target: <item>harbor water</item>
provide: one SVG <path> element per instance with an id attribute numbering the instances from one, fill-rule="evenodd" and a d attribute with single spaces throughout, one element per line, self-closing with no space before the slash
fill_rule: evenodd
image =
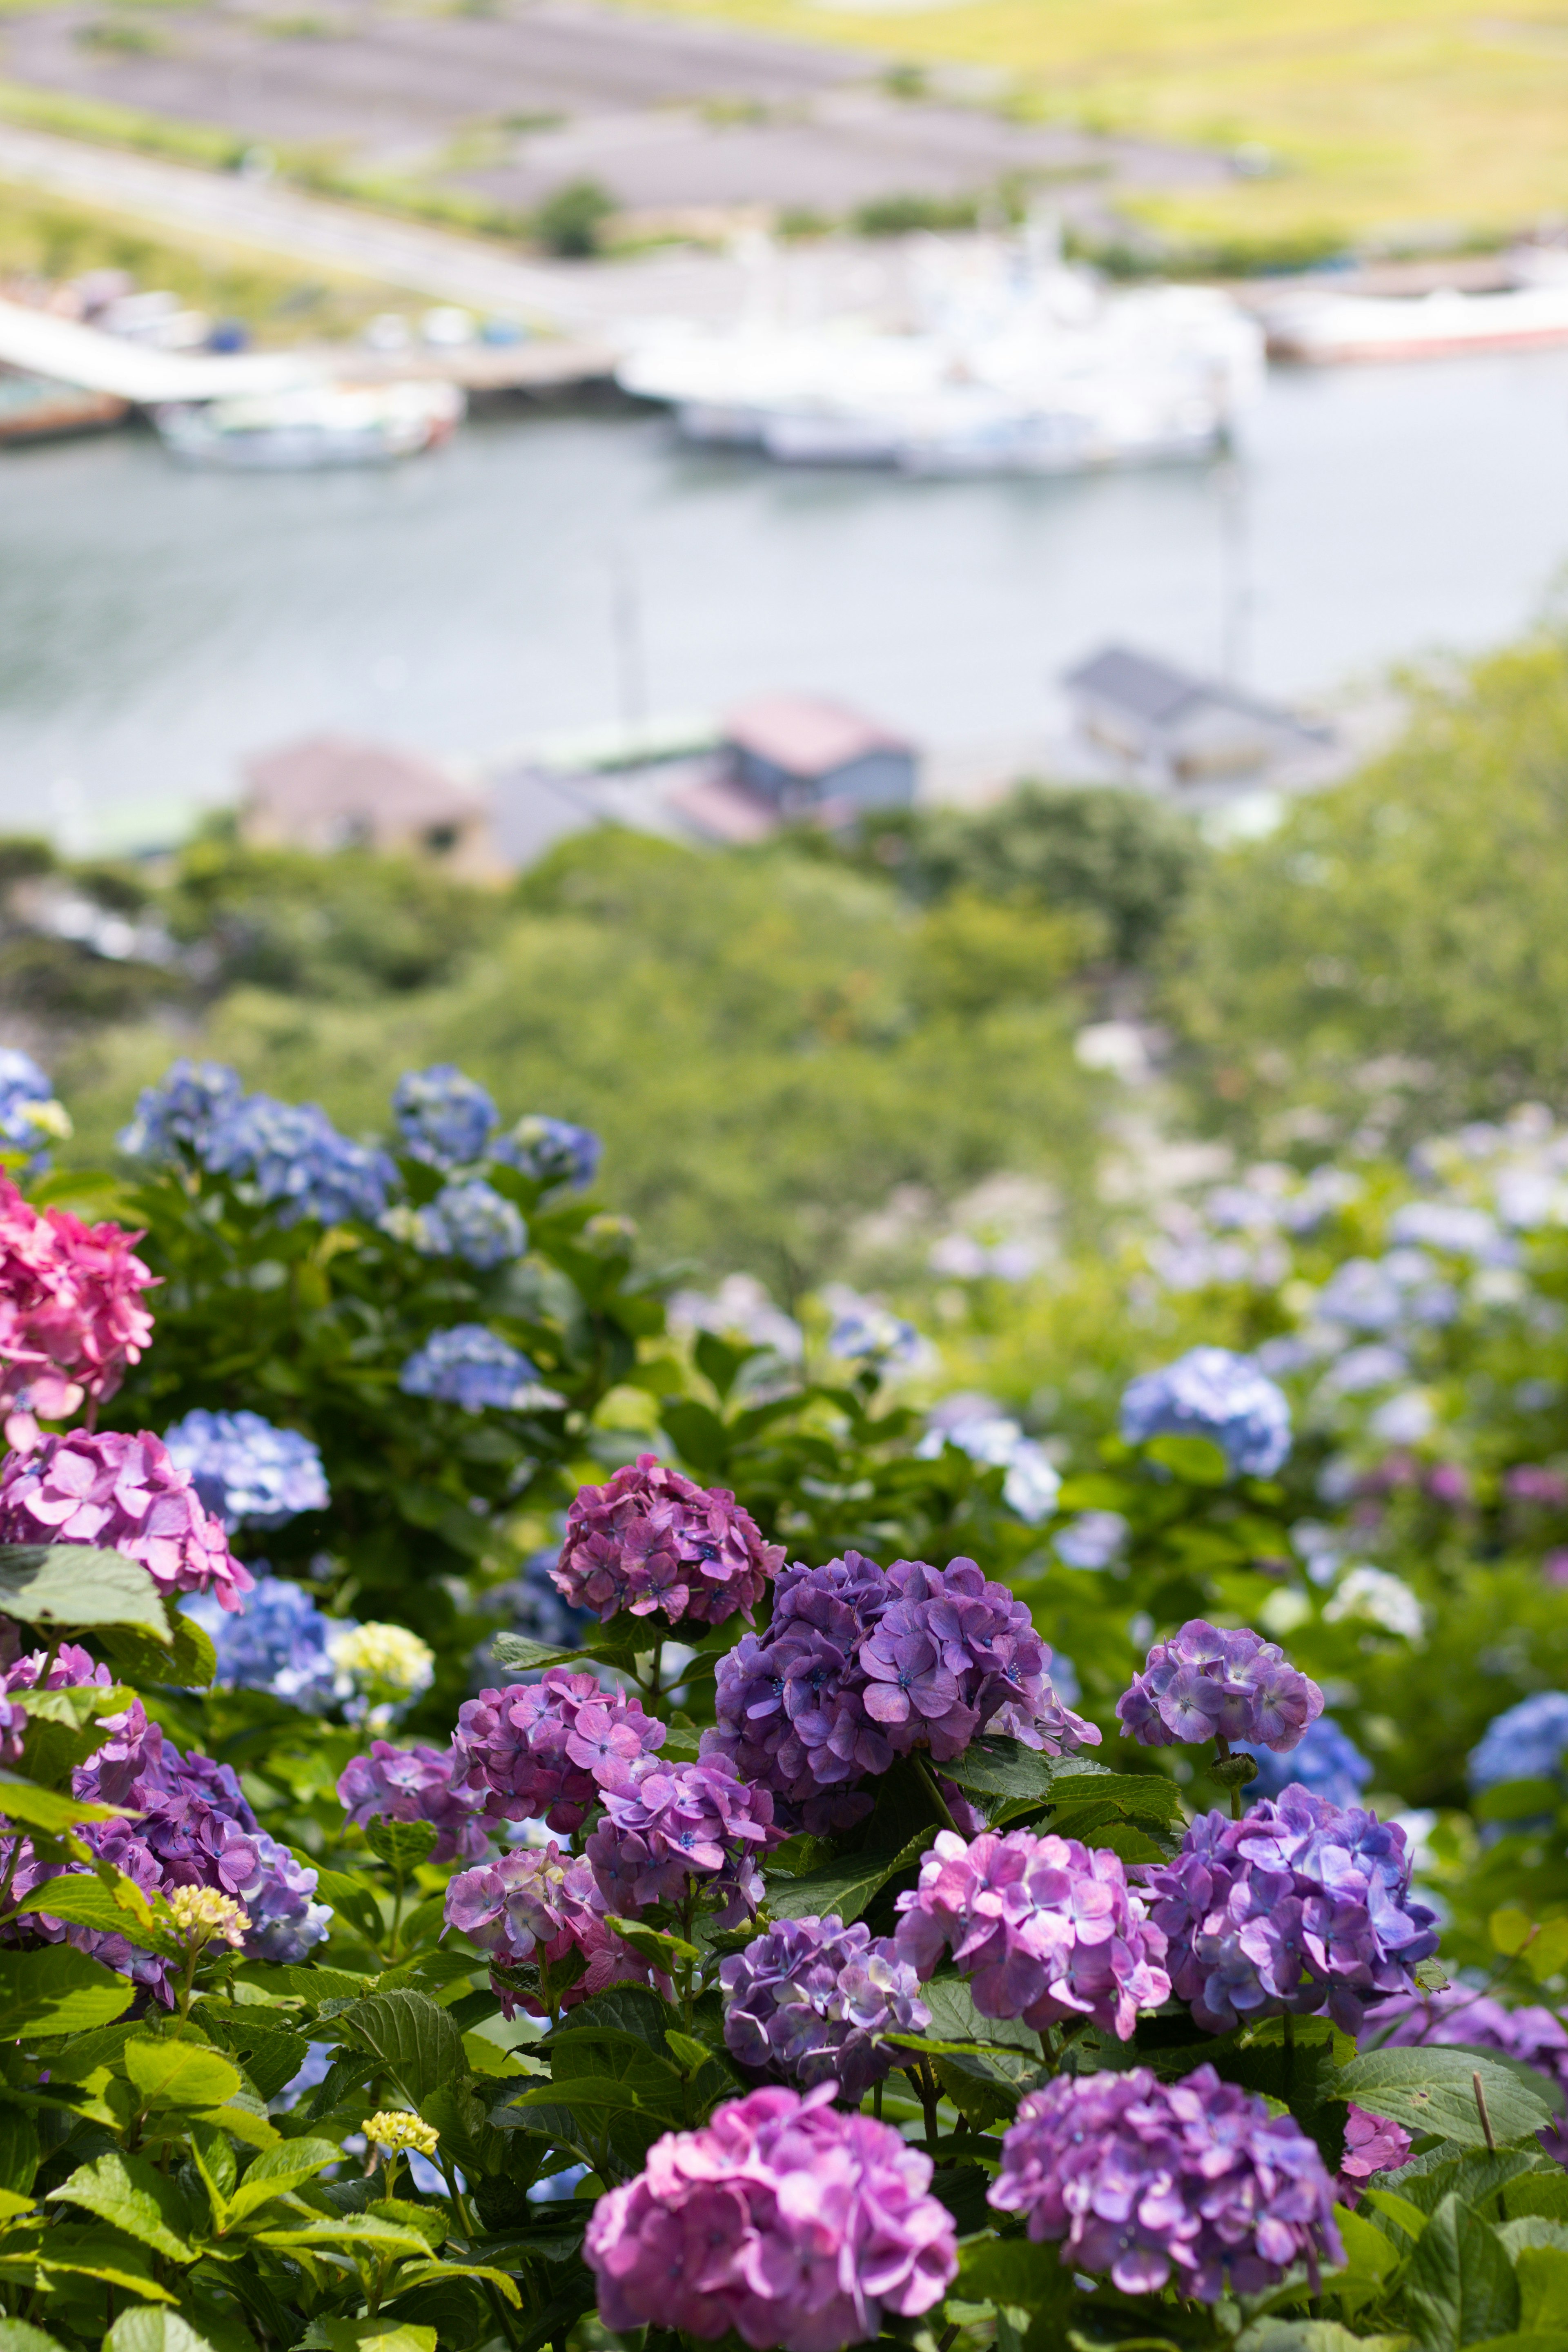
<path id="1" fill-rule="evenodd" d="M 51 832 L 74 849 L 172 839 L 195 808 L 234 798 L 246 756 L 308 731 L 331 730 L 484 761 L 554 732 L 664 712 L 711 710 L 765 689 L 833 692 L 945 754 L 1047 741 L 1060 721 L 1053 681 L 1064 667 L 1111 639 L 1290 698 L 1373 691 L 1394 665 L 1502 642 L 1544 609 L 1568 554 L 1568 352 L 1316 373 L 1275 371 L 1233 461 L 1089 478 L 916 480 L 874 472 L 780 469 L 749 455 L 685 448 L 659 413 L 489 416 L 473 420 L 437 456 L 383 471 L 249 476 L 181 468 L 145 431 L 10 451 L 0 457 L 0 829 Z"/>

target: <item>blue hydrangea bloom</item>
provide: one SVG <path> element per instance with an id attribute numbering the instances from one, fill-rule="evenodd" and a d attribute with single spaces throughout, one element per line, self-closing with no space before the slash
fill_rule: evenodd
<path id="1" fill-rule="evenodd" d="M 402 1365 L 398 1384 L 405 1393 L 456 1403 L 473 1413 L 489 1407 L 519 1409 L 538 1399 L 539 1372 L 531 1360 L 481 1324 L 467 1323 L 437 1331 Z"/>
<path id="2" fill-rule="evenodd" d="M 593 1181 L 603 1150 L 602 1139 L 591 1130 L 541 1113 L 524 1116 L 491 1146 L 491 1156 L 512 1165 L 535 1181 L 547 1185 L 569 1182 L 582 1189 Z"/>
<path id="3" fill-rule="evenodd" d="M 200 1154 L 207 1170 L 248 1181 L 265 1202 L 281 1204 L 280 1223 L 292 1223 L 309 1216 L 327 1224 L 377 1219 L 396 1180 L 396 1169 L 384 1151 L 354 1143 L 339 1133 L 318 1105 L 289 1105 L 264 1095 L 252 1095 L 233 1105 L 216 1120 Z"/>
<path id="4" fill-rule="evenodd" d="M 174 1062 L 158 1083 L 140 1092 L 132 1121 L 118 1136 L 119 1148 L 133 1156 L 161 1161 L 178 1158 L 184 1150 L 203 1159 L 216 1122 L 239 1103 L 244 1090 L 238 1073 L 229 1066 L 214 1061 L 195 1062 L 184 1056 Z"/>
<path id="5" fill-rule="evenodd" d="M 1121 1402 L 1121 1433 L 1125 1443 L 1140 1444 L 1163 1434 L 1205 1437 L 1222 1448 L 1233 1475 L 1271 1476 L 1288 1458 L 1291 1443 L 1290 1411 L 1284 1393 L 1248 1357 L 1217 1347 L 1196 1347 L 1165 1367 L 1132 1381 Z"/>
<path id="6" fill-rule="evenodd" d="M 458 1256 L 478 1269 L 489 1270 L 521 1257 L 527 1248 L 528 1229 L 516 1206 L 483 1180 L 476 1179 L 447 1184 L 416 1218 L 416 1245 L 425 1255 Z"/>
<path id="7" fill-rule="evenodd" d="M 35 1165 L 41 1164 L 47 1141 L 70 1129 L 55 1101 L 50 1078 L 30 1056 L 18 1049 L 0 1048 L 0 1148 L 28 1152 Z M 49 1110 L 41 1118 L 40 1112 L 46 1105 Z"/>
<path id="8" fill-rule="evenodd" d="M 1054 1534 L 1053 1541 L 1059 1559 L 1070 1569 L 1096 1571 L 1109 1568 L 1125 1550 L 1131 1526 L 1125 1517 L 1113 1511 L 1093 1510 L 1079 1514 Z"/>
<path id="9" fill-rule="evenodd" d="M 510 1618 L 507 1630 L 552 1647 L 576 1648 L 596 1622 L 596 1612 L 572 1606 L 556 1589 L 551 1576 L 560 1559 L 559 1546 L 541 1550 L 529 1558 L 519 1576 L 487 1594 L 487 1607 L 505 1610 Z M 493 1679 L 487 1645 L 482 1645 L 478 1656 L 485 1665 L 485 1680 Z"/>
<path id="10" fill-rule="evenodd" d="M 845 1306 L 832 1327 L 827 1343 L 829 1352 L 839 1360 L 902 1362 L 915 1361 L 921 1350 L 921 1335 L 913 1325 L 867 1299 Z"/>
<path id="11" fill-rule="evenodd" d="M 1037 1442 L 1026 1437 L 1019 1423 L 1002 1414 L 977 1413 L 938 1422 L 915 1449 L 919 1458 L 938 1459 L 945 1444 L 951 1444 L 977 1463 L 1005 1468 L 1004 1500 L 1029 1525 L 1037 1525 L 1052 1512 L 1061 1483 L 1060 1476 Z"/>
<path id="12" fill-rule="evenodd" d="M 303 1512 L 327 1508 L 331 1498 L 318 1447 L 300 1432 L 277 1427 L 254 1412 L 217 1412 L 197 1408 L 167 1429 L 163 1442 L 173 1462 L 189 1473 L 205 1507 L 222 1519 L 230 1534 L 246 1523 L 263 1528 L 279 1528 Z"/>
<path id="13" fill-rule="evenodd" d="M 393 1110 L 409 1155 L 443 1169 L 474 1163 L 484 1157 L 489 1139 L 499 1122 L 498 1109 L 487 1090 L 451 1063 L 435 1065 L 423 1071 L 405 1073 L 398 1081 L 393 1096 Z"/>
<path id="14" fill-rule="evenodd" d="M 219 1687 L 261 1690 L 308 1711 L 321 1713 L 352 1692 L 351 1681 L 339 1677 L 326 1648 L 329 1636 L 350 1629 L 350 1621 L 328 1619 L 296 1582 L 263 1574 L 247 1599 L 243 1613 L 226 1614 L 210 1595 L 190 1595 L 183 1604 L 184 1612 L 200 1624 L 213 1641 L 217 1660 L 216 1680 Z"/>
<path id="15" fill-rule="evenodd" d="M 1562 1780 L 1568 1748 L 1568 1692 L 1552 1691 L 1532 1695 L 1493 1718 L 1468 1759 L 1470 1787 L 1478 1794 L 1502 1782 L 1530 1779 Z"/>
<path id="16" fill-rule="evenodd" d="M 1245 1747 L 1259 1768 L 1258 1778 L 1245 1786 L 1247 1804 L 1263 1798 L 1277 1799 L 1291 1782 L 1300 1783 L 1313 1794 L 1344 1809 L 1357 1806 L 1374 1769 L 1334 1719 L 1325 1715 L 1310 1724 L 1296 1747 L 1284 1754 Z"/>

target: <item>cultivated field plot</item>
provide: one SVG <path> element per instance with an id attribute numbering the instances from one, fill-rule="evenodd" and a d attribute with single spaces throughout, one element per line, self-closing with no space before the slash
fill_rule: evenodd
<path id="1" fill-rule="evenodd" d="M 1015 121 L 995 104 L 896 94 L 885 55 L 674 16 L 658 18 L 571 0 L 479 0 L 427 10 L 322 0 L 304 13 L 287 0 L 222 0 L 222 5 L 162 6 L 125 0 L 74 0 L 0 17 L 0 74 L 12 82 L 235 131 L 259 143 L 323 152 L 338 170 L 398 175 L 470 191 L 521 211 L 571 180 L 592 176 L 631 213 L 758 206 L 815 211 L 831 218 L 888 196 L 980 197 L 1008 180 L 1058 188 L 1069 207 L 1101 206 L 1110 188 L 1182 190 L 1228 178 L 1223 157 L 1173 142 L 1103 138 L 1069 126 Z"/>

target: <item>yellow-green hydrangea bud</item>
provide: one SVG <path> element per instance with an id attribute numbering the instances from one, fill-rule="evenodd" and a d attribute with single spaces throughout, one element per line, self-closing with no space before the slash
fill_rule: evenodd
<path id="1" fill-rule="evenodd" d="M 166 1900 L 177 1931 L 190 1943 L 203 1944 L 219 1939 L 237 1948 L 250 1931 L 252 1924 L 247 1914 L 237 1901 L 216 1889 L 184 1885 L 172 1889 Z"/>
<path id="2" fill-rule="evenodd" d="M 439 2138 L 439 2132 L 412 2111 L 393 2110 L 380 2112 L 369 2118 L 363 2128 L 367 2140 L 379 2147 L 389 2156 L 411 2150 L 426 2158 L 434 2157 Z"/>
<path id="3" fill-rule="evenodd" d="M 430 1647 L 407 1629 L 395 1624 L 374 1622 L 351 1627 L 329 1638 L 328 1652 L 335 1667 L 363 1682 L 410 1696 L 428 1688 L 433 1678 L 434 1654 Z"/>

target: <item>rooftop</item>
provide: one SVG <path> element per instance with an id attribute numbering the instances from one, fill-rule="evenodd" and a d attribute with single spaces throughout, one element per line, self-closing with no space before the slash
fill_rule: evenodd
<path id="1" fill-rule="evenodd" d="M 247 812 L 285 836 L 317 841 L 334 836 L 346 840 L 357 835 L 402 835 L 472 823 L 484 813 L 484 803 L 435 763 L 415 752 L 342 736 L 322 733 L 263 754 L 246 763 Z"/>
<path id="2" fill-rule="evenodd" d="M 1299 730 L 1300 724 L 1288 710 L 1248 696 L 1221 681 L 1203 677 L 1124 646 L 1111 645 L 1064 674 L 1062 683 L 1069 693 L 1086 695 L 1114 706 L 1152 727 L 1168 727 L 1198 705 L 1217 706 L 1278 727 Z"/>
<path id="3" fill-rule="evenodd" d="M 728 713 L 723 724 L 724 741 L 797 778 L 814 778 L 831 774 L 852 761 L 877 751 L 911 752 L 909 741 L 847 707 L 831 700 L 800 696 L 779 695 L 756 698 Z"/>

